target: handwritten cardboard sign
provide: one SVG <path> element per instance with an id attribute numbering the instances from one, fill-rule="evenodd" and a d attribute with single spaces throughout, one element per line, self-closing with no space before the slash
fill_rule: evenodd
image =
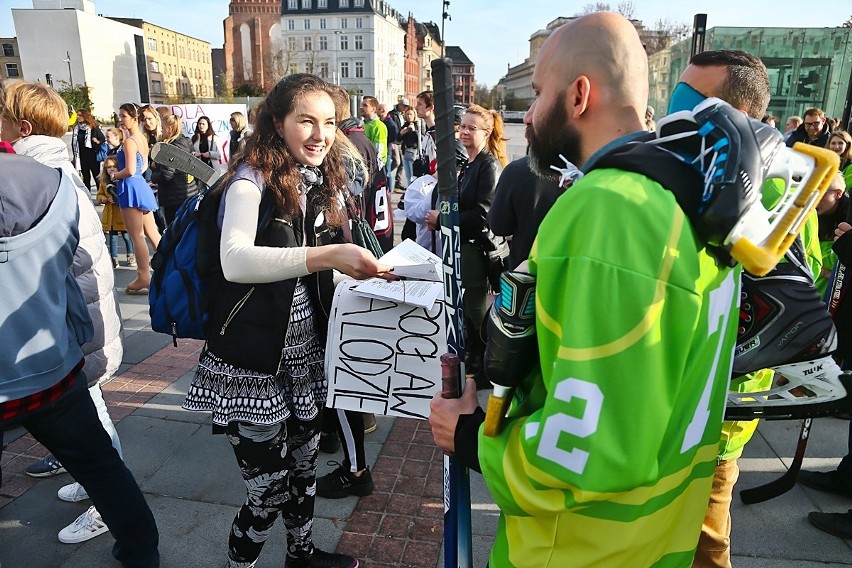
<path id="1" fill-rule="evenodd" d="M 440 357 L 446 350 L 444 302 L 438 301 L 430 308 L 359 296 L 352 291 L 358 282 L 346 281 L 337 287 L 331 312 L 326 350 L 326 375 L 329 384 L 327 405 L 331 407 L 385 415 L 426 419 L 429 414 L 429 402 L 441 387 Z"/>

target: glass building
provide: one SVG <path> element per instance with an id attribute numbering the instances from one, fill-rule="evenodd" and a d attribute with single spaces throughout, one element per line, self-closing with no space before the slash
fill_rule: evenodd
<path id="1" fill-rule="evenodd" d="M 762 28 L 716 27 L 707 29 L 704 50 L 735 49 L 751 53 L 761 58 L 768 70 L 772 94 L 768 112 L 779 117 L 779 128 L 783 129 L 785 119 L 792 115 L 802 115 L 807 108 L 821 107 L 829 117 L 842 118 L 844 125 L 848 125 L 852 92 L 852 28 Z M 649 57 L 650 79 L 650 103 L 657 111 L 657 118 L 665 115 L 670 94 L 690 58 L 691 38 Z"/>

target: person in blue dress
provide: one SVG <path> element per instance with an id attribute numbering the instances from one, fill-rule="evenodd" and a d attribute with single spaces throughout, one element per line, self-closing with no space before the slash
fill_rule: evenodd
<path id="1" fill-rule="evenodd" d="M 150 254 L 145 238 L 156 250 L 160 237 L 152 212 L 159 208 L 152 189 L 142 175 L 147 168 L 149 148 L 146 138 L 140 127 L 139 121 L 140 109 L 133 103 L 126 103 L 120 106 L 119 115 L 119 122 L 125 134 L 125 140 L 116 155 L 120 170 L 110 175 L 116 183 L 118 202 L 127 231 L 133 243 L 137 262 L 137 278 L 126 287 L 125 292 L 132 295 L 147 295 L 151 277 L 150 270 Z"/>

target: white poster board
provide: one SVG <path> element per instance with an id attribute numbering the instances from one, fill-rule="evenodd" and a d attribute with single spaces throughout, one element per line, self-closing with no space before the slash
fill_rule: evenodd
<path id="1" fill-rule="evenodd" d="M 441 373 L 440 356 L 447 351 L 444 301 L 435 302 L 431 309 L 379 299 L 362 297 L 352 291 L 359 283 L 353 280 L 341 283 L 336 289 L 330 318 L 327 342 L 325 371 L 329 386 L 327 406 L 384 415 L 428 419 L 430 401 L 441 389 Z"/>
<path id="2" fill-rule="evenodd" d="M 181 119 L 183 126 L 183 134 L 191 139 L 195 131 L 198 119 L 203 116 L 208 117 L 215 132 L 215 139 L 220 155 L 218 166 L 214 164 L 214 168 L 219 172 L 224 172 L 227 168 L 227 164 L 230 158 L 230 115 L 235 112 L 240 112 L 247 117 L 246 104 L 226 104 L 212 103 L 210 104 L 194 104 L 166 105 L 177 118 Z"/>

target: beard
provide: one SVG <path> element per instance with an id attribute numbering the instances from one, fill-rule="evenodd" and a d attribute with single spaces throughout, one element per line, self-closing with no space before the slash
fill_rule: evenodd
<path id="1" fill-rule="evenodd" d="M 556 104 L 552 105 L 539 122 L 541 126 L 537 128 L 530 124 L 526 128 L 526 136 L 529 144 L 530 166 L 533 172 L 540 177 L 551 179 L 559 179 L 559 174 L 549 166 L 565 167 L 564 161 L 560 158 L 560 154 L 572 163 L 578 166 L 581 158 L 580 144 L 581 140 L 579 131 L 569 123 L 564 107 L 560 102 L 563 97 L 555 97 Z"/>

